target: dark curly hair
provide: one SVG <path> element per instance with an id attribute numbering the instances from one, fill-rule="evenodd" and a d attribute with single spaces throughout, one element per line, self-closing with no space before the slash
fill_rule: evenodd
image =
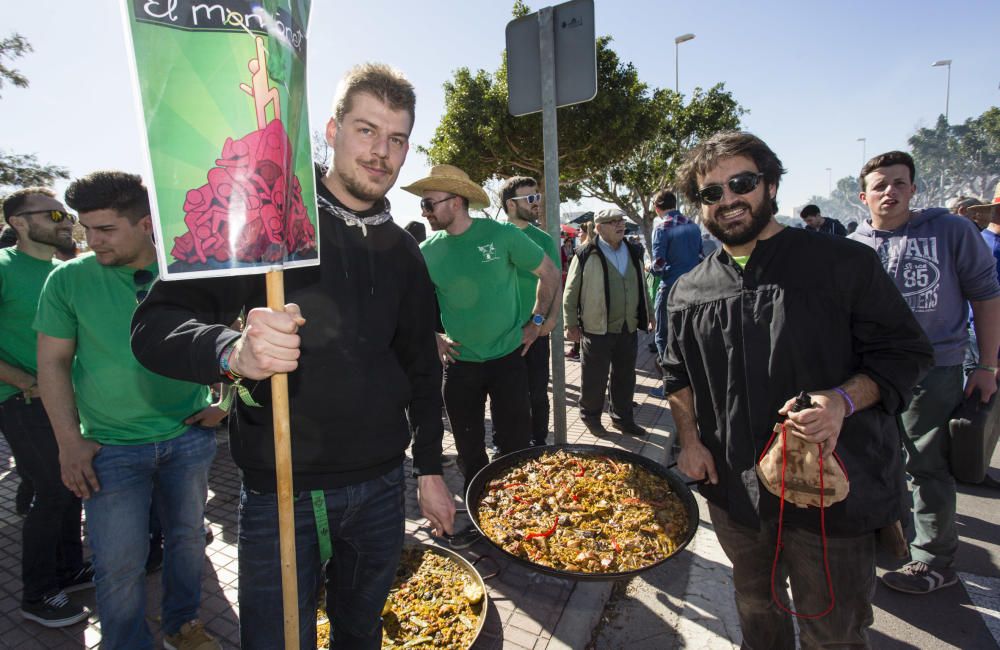
<path id="1" fill-rule="evenodd" d="M 739 156 L 747 156 L 753 160 L 767 185 L 776 189 L 785 170 L 781 162 L 771 149 L 758 137 L 748 132 L 732 131 L 722 131 L 702 142 L 688 153 L 682 166 L 678 172 L 678 186 L 688 201 L 695 205 L 700 205 L 698 176 L 703 176 L 716 166 L 721 159 Z M 778 209 L 776 200 L 772 200 L 772 211 L 776 214 Z"/>

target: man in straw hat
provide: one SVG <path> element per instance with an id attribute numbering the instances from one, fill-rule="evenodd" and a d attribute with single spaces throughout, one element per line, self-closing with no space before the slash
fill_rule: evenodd
<path id="1" fill-rule="evenodd" d="M 897 150 L 877 155 L 864 165 L 859 176 L 860 196 L 871 214 L 850 237 L 876 250 L 884 267 L 934 346 L 935 365 L 915 388 L 912 405 L 900 417 L 906 433 L 907 471 L 911 477 L 915 536 L 910 545 L 912 560 L 899 570 L 886 572 L 881 578 L 888 587 L 907 593 L 926 594 L 959 582 L 953 565 L 958 546 L 956 520 L 956 485 L 949 463 L 949 419 L 963 400 L 977 390 L 984 403 L 997 391 L 997 354 L 1000 347 L 1000 293 L 995 264 L 973 223 L 942 208 L 911 210 L 909 204 L 916 192 L 914 161 L 909 154 Z M 968 340 L 968 309 L 971 305 L 980 361 L 966 378 L 962 375 Z"/>
<path id="2" fill-rule="evenodd" d="M 549 334 L 557 318 L 560 275 L 552 260 L 520 230 L 489 219 L 472 219 L 468 210 L 489 207 L 488 195 L 463 171 L 451 165 L 435 165 L 428 176 L 401 189 L 422 197 L 419 207 L 435 233 L 420 246 L 437 295 L 444 334 L 438 334 L 438 355 L 444 365 L 444 398 L 467 488 L 474 475 L 488 463 L 485 444 L 485 401 L 490 397 L 495 441 L 502 455 L 530 446 L 531 432 L 527 369 L 524 356 L 538 336 Z M 530 321 L 526 325 L 522 317 L 518 289 L 518 270 L 529 271 L 539 278 Z M 449 540 L 454 549 L 471 545 L 479 536 L 469 527 Z"/>
<path id="3" fill-rule="evenodd" d="M 751 134 L 732 131 L 716 134 L 691 151 L 677 177 L 688 200 L 699 207 L 704 225 L 723 245 L 676 283 L 668 299 L 669 328 L 665 362 L 666 386 L 681 445 L 678 467 L 694 479 L 708 479 L 699 489 L 708 501 L 713 528 L 733 566 L 734 586 L 745 648 L 796 648 L 796 637 L 787 597 L 786 575 L 798 614 L 800 637 L 803 648 L 867 646 L 875 582 L 876 530 L 897 521 L 905 511 L 903 474 L 896 415 L 906 406 L 912 386 L 931 363 L 931 346 L 872 251 L 840 237 L 818 237 L 801 229 L 783 227 L 776 219 L 776 195 L 783 167 L 766 143 Z M 786 505 L 779 529 L 779 498 L 764 488 L 754 466 L 772 436 L 774 424 L 784 416 L 786 432 L 822 449 L 825 463 L 841 463 L 851 483 L 846 499 L 824 508 Z M 812 406 L 792 413 L 798 392 L 809 392 Z M 783 543 L 778 563 L 773 565 L 779 532 Z M 772 583 L 781 608 L 772 601 Z"/>
<path id="4" fill-rule="evenodd" d="M 398 566 L 404 537 L 404 454 L 411 441 L 420 510 L 439 534 L 451 533 L 455 506 L 441 475 L 441 368 L 436 356 L 433 288 L 415 240 L 392 221 L 385 195 L 395 182 L 407 154 L 415 107 L 414 89 L 399 71 L 380 63 L 355 66 L 341 81 L 325 136 L 334 153 L 330 169 L 316 169 L 322 265 L 284 271 L 287 304 L 283 313 L 266 309 L 265 277 L 258 275 L 156 283 L 133 320 L 133 349 L 139 361 L 158 372 L 201 383 L 232 381 L 235 376 L 261 381 L 278 372 L 289 372 L 293 476 L 301 648 L 316 647 L 316 585 L 325 578 L 333 648 L 380 648 L 381 612 Z M 233 418 L 230 448 L 243 476 L 239 528 L 239 590 L 241 647 L 245 650 L 283 648 L 281 576 L 270 384 L 251 380 L 253 396 L 264 408 L 238 403 Z M 244 306 L 249 312 L 242 332 L 229 328 Z"/>

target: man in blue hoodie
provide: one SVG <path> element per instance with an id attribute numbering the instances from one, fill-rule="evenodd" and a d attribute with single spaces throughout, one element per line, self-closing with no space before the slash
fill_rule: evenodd
<path id="1" fill-rule="evenodd" d="M 958 582 L 953 563 L 959 540 L 955 524 L 956 488 L 948 463 L 949 417 L 964 398 L 962 364 L 966 347 L 968 304 L 972 307 L 981 360 L 966 380 L 965 397 L 977 390 L 985 403 L 997 389 L 996 361 L 1000 347 L 1000 292 L 994 260 L 971 222 L 940 207 L 910 211 L 909 204 L 916 191 L 913 159 L 905 152 L 893 151 L 871 158 L 860 172 L 860 199 L 868 206 L 871 218 L 861 224 L 851 238 L 875 248 L 886 269 L 934 346 L 935 366 L 914 389 L 913 401 L 901 417 L 906 431 L 907 469 L 912 478 L 915 538 L 911 544 L 912 561 L 897 571 L 886 572 L 882 582 L 895 590 L 922 595 Z"/>

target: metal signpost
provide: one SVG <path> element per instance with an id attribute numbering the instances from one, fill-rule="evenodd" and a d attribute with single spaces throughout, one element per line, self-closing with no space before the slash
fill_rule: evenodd
<path id="1" fill-rule="evenodd" d="M 509 112 L 516 117 L 542 111 L 543 133 L 546 230 L 558 245 L 561 234 L 558 155 L 557 107 L 589 101 L 597 95 L 596 37 L 593 0 L 573 0 L 511 21 L 506 27 L 506 45 L 509 99 Z M 554 441 L 559 444 L 566 443 L 565 368 L 562 312 L 560 308 L 557 324 L 551 335 Z"/>

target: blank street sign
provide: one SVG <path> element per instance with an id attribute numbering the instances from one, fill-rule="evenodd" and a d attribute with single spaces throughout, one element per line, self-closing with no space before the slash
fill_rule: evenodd
<path id="1" fill-rule="evenodd" d="M 596 38 L 593 0 L 572 0 L 554 7 L 553 17 L 556 75 L 556 105 L 560 107 L 592 100 L 597 92 Z M 509 112 L 516 116 L 542 111 L 538 12 L 511 21 L 506 28 L 506 42 Z"/>

